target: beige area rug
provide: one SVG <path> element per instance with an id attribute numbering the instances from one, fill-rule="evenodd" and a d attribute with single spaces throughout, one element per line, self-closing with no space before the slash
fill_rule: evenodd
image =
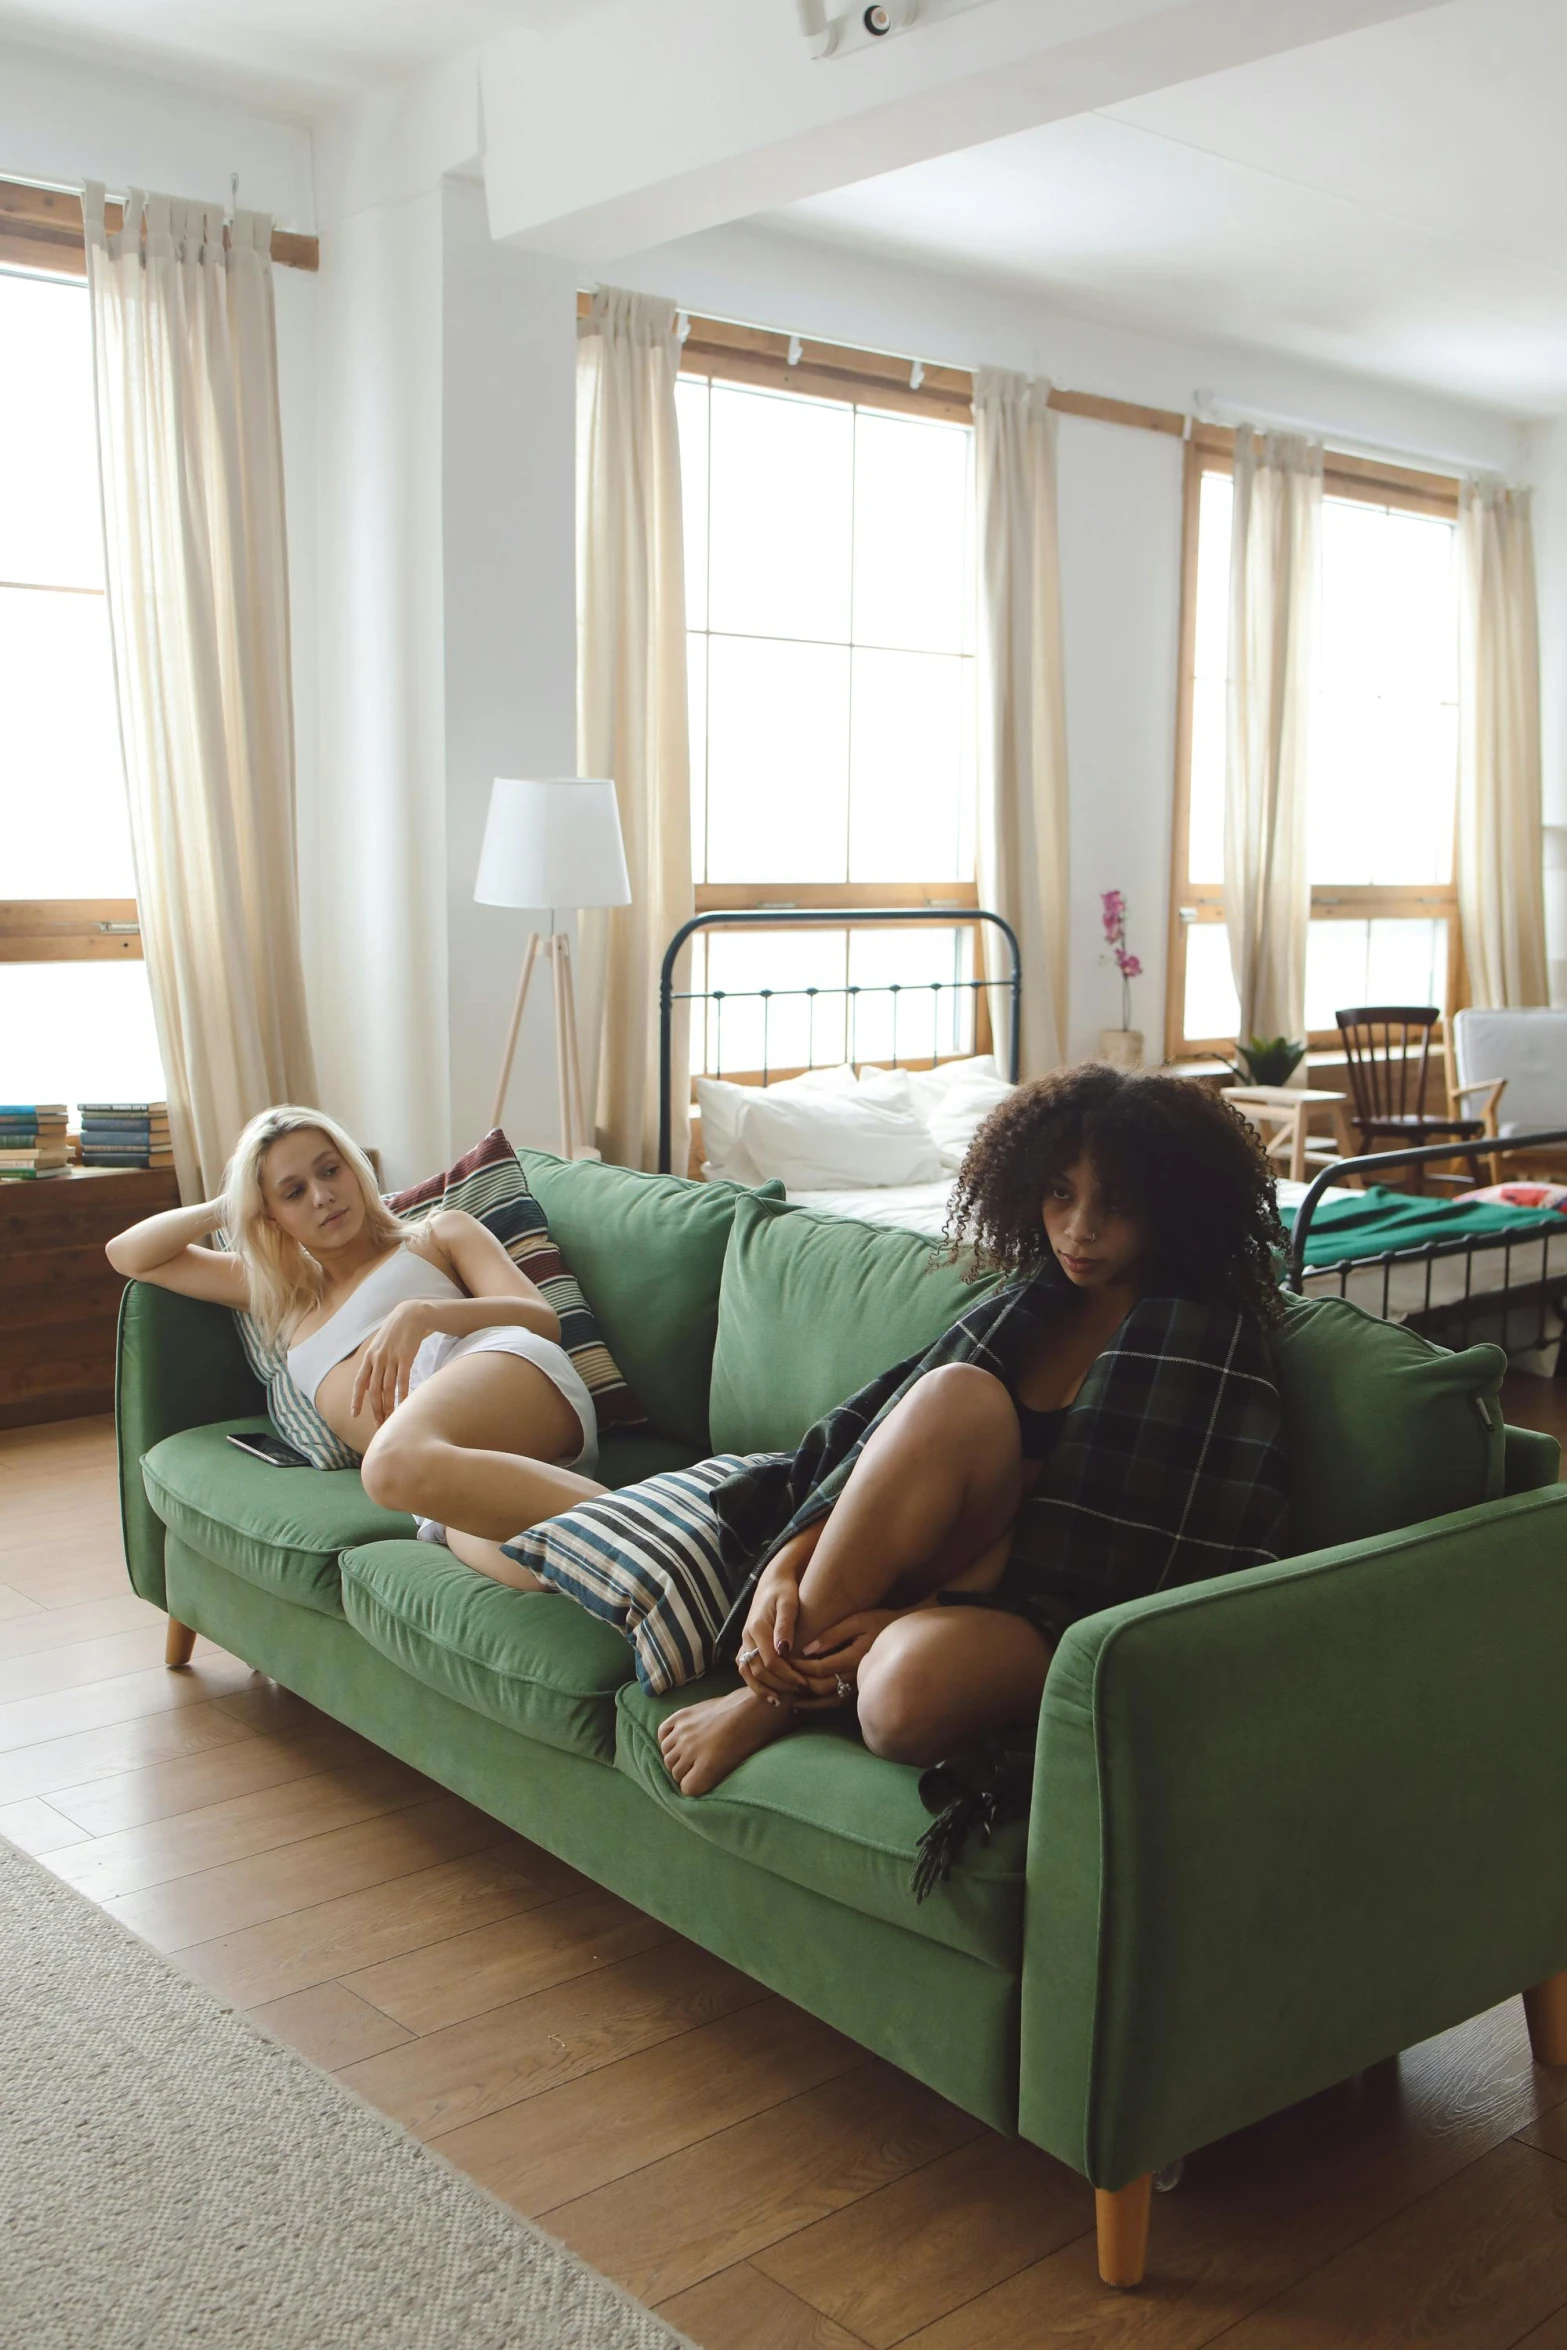
<path id="1" fill-rule="evenodd" d="M 34 1862 L 0 1839 L 0 2344 L 32 2350 L 388 2350 L 671 2350 L 686 2340 L 295 2052 L 274 2042 Z"/>

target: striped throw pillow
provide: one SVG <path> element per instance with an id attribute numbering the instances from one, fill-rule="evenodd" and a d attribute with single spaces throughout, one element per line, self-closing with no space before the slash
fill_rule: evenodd
<path id="1" fill-rule="evenodd" d="M 724 1455 L 596 1497 L 530 1529 L 501 1547 L 551 1587 L 619 1630 L 632 1647 L 638 1681 L 656 1696 L 700 1677 L 712 1665 L 714 1646 L 744 1574 L 726 1570 L 722 1533 L 709 1496 L 716 1485 L 746 1465 L 746 1456 Z"/>
<path id="2" fill-rule="evenodd" d="M 388 1195 L 387 1204 L 403 1222 L 418 1223 L 442 1208 L 470 1213 L 499 1239 L 514 1263 L 537 1285 L 560 1319 L 562 1344 L 592 1396 L 599 1429 L 643 1424 L 646 1415 L 609 1351 L 587 1299 L 549 1231 L 543 1209 L 529 1191 L 523 1169 L 504 1133 L 497 1127 L 448 1170 L 411 1189 Z"/>
<path id="3" fill-rule="evenodd" d="M 357 1467 L 362 1457 L 330 1429 L 311 1400 L 294 1384 L 287 1369 L 287 1347 L 282 1341 L 267 1341 L 249 1313 L 235 1312 L 234 1317 L 249 1366 L 266 1393 L 268 1415 L 278 1433 L 318 1469 Z"/>

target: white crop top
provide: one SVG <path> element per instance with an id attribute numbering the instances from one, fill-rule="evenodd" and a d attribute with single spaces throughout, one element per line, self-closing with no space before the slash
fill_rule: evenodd
<path id="1" fill-rule="evenodd" d="M 287 1352 L 290 1379 L 312 1402 L 327 1373 L 378 1329 L 394 1306 L 407 1300 L 445 1300 L 466 1295 L 457 1282 L 404 1244 L 379 1262 L 324 1325 Z"/>

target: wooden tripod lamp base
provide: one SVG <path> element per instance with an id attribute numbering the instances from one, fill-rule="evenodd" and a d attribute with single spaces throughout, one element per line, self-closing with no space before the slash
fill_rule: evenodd
<path id="1" fill-rule="evenodd" d="M 557 1082 L 561 1111 L 562 1155 L 568 1159 L 598 1157 L 584 1105 L 569 940 L 565 933 L 533 933 L 528 938 L 490 1120 L 492 1128 L 501 1124 L 520 1031 L 534 971 L 541 962 L 549 965 L 552 974 L 555 1016 Z"/>

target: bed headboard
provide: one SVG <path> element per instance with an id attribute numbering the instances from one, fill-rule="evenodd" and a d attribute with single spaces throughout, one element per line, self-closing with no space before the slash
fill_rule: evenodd
<path id="1" fill-rule="evenodd" d="M 1015 932 L 999 913 L 970 906 L 928 906 L 861 909 L 761 908 L 700 913 L 685 922 L 670 941 L 663 959 L 659 984 L 660 1068 L 659 1172 L 670 1172 L 673 1119 L 673 1041 L 676 1006 L 737 1000 L 761 1001 L 763 1017 L 762 1083 L 767 1083 L 766 1046 L 768 1009 L 775 999 L 843 996 L 850 1015 L 849 1059 L 853 1059 L 853 1014 L 859 997 L 892 998 L 892 1065 L 897 1066 L 897 1005 L 901 995 L 930 1000 L 945 994 L 980 997 L 1000 987 L 1009 1001 L 1006 1073 L 1014 1084 L 1020 1075 L 1021 954 Z M 776 930 L 811 927 L 850 932 L 874 926 L 924 924 L 950 929 L 987 925 L 1005 941 L 1007 970 L 999 980 L 980 975 L 914 983 L 888 982 L 868 985 L 849 981 L 835 987 L 727 989 L 675 987 L 675 966 L 680 953 L 695 933 L 716 929 Z"/>

